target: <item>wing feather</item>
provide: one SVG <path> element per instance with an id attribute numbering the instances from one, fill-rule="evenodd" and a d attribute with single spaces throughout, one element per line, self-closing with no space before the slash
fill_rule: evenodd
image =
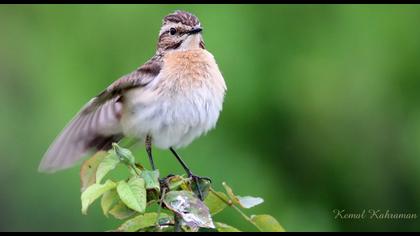
<path id="1" fill-rule="evenodd" d="M 83 110 L 76 115 L 62 131 L 46 152 L 40 164 L 39 171 L 44 172 L 53 172 L 70 167 L 75 164 L 89 152 L 92 147 L 88 146 L 91 142 L 99 137 L 109 137 L 118 136 L 122 133 L 119 122 L 119 118 L 122 107 L 115 100 L 117 99 L 112 99 L 104 104 L 94 111 L 89 113 L 83 113 Z M 111 109 L 113 114 L 107 114 Z M 105 127 L 107 131 L 103 132 Z M 109 107 L 116 107 L 112 109 Z M 97 121 L 102 120 L 102 122 Z"/>
<path id="2" fill-rule="evenodd" d="M 160 71 L 162 61 L 160 55 L 155 55 L 152 59 L 133 72 L 117 80 L 97 96 L 89 101 L 66 126 L 56 138 L 46 152 L 38 168 L 42 172 L 53 172 L 70 167 L 74 165 L 92 150 L 96 150 L 109 148 L 111 143 L 122 138 L 122 129 L 119 121 L 122 114 L 123 102 L 123 92 L 130 89 L 141 86 L 145 86 L 155 78 Z"/>

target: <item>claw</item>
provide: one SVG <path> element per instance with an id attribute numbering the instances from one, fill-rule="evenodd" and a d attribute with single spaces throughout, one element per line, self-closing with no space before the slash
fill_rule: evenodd
<path id="1" fill-rule="evenodd" d="M 159 178 L 160 185 L 161 184 L 162 185 L 166 185 L 167 183 L 167 179 L 169 179 L 171 177 L 176 176 L 174 174 L 170 174 L 165 177 L 161 178 Z"/>
<path id="2" fill-rule="evenodd" d="M 208 177 L 202 177 L 194 175 L 195 174 L 190 173 L 189 175 L 189 179 L 190 177 L 194 183 L 195 181 L 195 184 L 197 188 L 198 196 L 201 201 L 204 201 L 204 196 L 202 190 L 200 186 L 200 181 L 201 179 L 209 181 L 211 184 L 212 180 Z"/>

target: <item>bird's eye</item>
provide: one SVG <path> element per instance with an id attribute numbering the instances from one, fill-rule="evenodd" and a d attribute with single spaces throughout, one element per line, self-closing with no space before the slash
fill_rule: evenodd
<path id="1" fill-rule="evenodd" d="M 174 28 L 170 28 L 170 33 L 171 35 L 175 35 L 176 33 L 176 29 Z"/>

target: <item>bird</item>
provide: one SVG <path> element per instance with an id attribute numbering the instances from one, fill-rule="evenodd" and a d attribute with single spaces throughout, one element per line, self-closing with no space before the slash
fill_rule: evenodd
<path id="1" fill-rule="evenodd" d="M 202 177 L 195 175 L 178 154 L 175 150 L 187 146 L 199 137 L 214 129 L 221 113 L 227 88 L 224 78 L 214 57 L 206 48 L 203 37 L 203 28 L 198 18 L 190 12 L 178 10 L 165 16 L 162 21 L 155 53 L 150 59 L 132 72 L 121 77 L 112 83 L 96 96 L 89 100 L 68 123 L 55 139 L 44 154 L 38 168 L 40 172 L 52 173 L 72 167 L 89 154 L 102 150 L 109 150 L 114 142 L 118 142 L 125 137 L 133 138 L 138 142 L 144 144 L 149 161 L 153 170 L 156 170 L 152 153 L 152 146 L 161 149 L 170 150 L 190 177 L 195 181 L 199 181 Z"/>

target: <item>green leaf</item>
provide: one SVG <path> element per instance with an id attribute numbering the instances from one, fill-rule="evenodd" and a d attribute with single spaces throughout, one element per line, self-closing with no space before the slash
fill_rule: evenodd
<path id="1" fill-rule="evenodd" d="M 187 184 L 189 181 L 188 179 L 184 178 L 183 177 L 178 175 L 174 175 L 166 179 L 166 181 L 168 184 L 168 186 L 171 191 L 176 190 L 187 189 Z"/>
<path id="2" fill-rule="evenodd" d="M 204 233 L 207 232 L 211 233 L 216 232 L 220 232 L 215 228 L 200 228 L 197 232 L 201 233 L 202 232 Z"/>
<path id="3" fill-rule="evenodd" d="M 215 228 L 208 207 L 204 203 L 194 196 L 191 192 L 185 191 L 171 191 L 166 194 L 163 201 L 166 207 L 170 210 L 176 213 L 180 216 L 185 224 L 194 231 L 199 229 L 199 227 L 211 228 Z"/>
<path id="4" fill-rule="evenodd" d="M 114 143 L 112 145 L 114 150 L 116 154 L 120 160 L 120 161 L 125 163 L 130 166 L 135 166 L 135 159 L 130 150 L 125 148 L 120 147 L 118 144 Z"/>
<path id="5" fill-rule="evenodd" d="M 137 212 L 129 208 L 121 201 L 121 200 L 117 202 L 117 204 L 108 212 L 117 219 L 122 220 L 126 219 L 132 216 Z"/>
<path id="6" fill-rule="evenodd" d="M 264 202 L 265 201 L 261 198 L 259 197 L 245 196 L 243 197 L 239 196 L 235 196 L 238 198 L 240 206 L 242 206 L 244 208 L 251 208 Z"/>
<path id="7" fill-rule="evenodd" d="M 269 215 L 252 215 L 251 218 L 251 220 L 261 232 L 285 232 L 284 228 L 282 227 L 276 219 Z"/>
<path id="8" fill-rule="evenodd" d="M 108 172 L 112 170 L 117 166 L 120 161 L 117 156 L 113 150 L 109 150 L 108 154 L 102 161 L 99 165 L 97 169 L 96 176 L 96 183 L 100 183 L 103 178 Z"/>
<path id="9" fill-rule="evenodd" d="M 141 213 L 144 213 L 146 206 L 146 194 L 145 183 L 143 179 L 136 177 L 132 177 L 128 182 L 128 183 L 124 181 L 120 181 L 118 184 L 117 189 L 118 194 L 123 202 L 131 209 L 132 209 Z"/>
<path id="10" fill-rule="evenodd" d="M 90 186 L 83 192 L 81 196 L 82 206 L 82 212 L 83 214 L 87 214 L 87 210 L 90 205 L 98 198 L 103 194 L 108 191 L 116 187 L 116 184 L 110 180 L 108 180 L 103 184 L 94 184 Z"/>
<path id="11" fill-rule="evenodd" d="M 108 154 L 107 152 L 103 151 L 99 151 L 94 155 L 90 158 L 84 161 L 81 167 L 80 173 L 81 187 L 81 192 L 85 191 L 87 187 L 88 187 L 93 184 L 96 183 L 96 172 L 99 165 L 102 161 Z"/>
<path id="12" fill-rule="evenodd" d="M 158 214 L 154 212 L 150 213 L 146 213 L 142 215 L 140 215 L 128 220 L 124 223 L 118 228 L 118 231 L 127 232 L 135 232 L 141 229 L 143 229 L 151 226 L 155 226 L 157 221 L 158 221 Z M 169 218 L 169 216 L 163 213 L 161 213 L 159 217 L 159 219 L 165 218 Z"/>
<path id="13" fill-rule="evenodd" d="M 101 201 L 101 205 L 104 215 L 108 217 L 108 213 L 112 208 L 114 206 L 120 201 L 120 199 L 116 190 L 114 189 L 110 190 L 103 194 Z"/>
<path id="14" fill-rule="evenodd" d="M 160 226 L 153 229 L 155 230 L 151 232 L 175 232 L 175 230 L 174 226 Z"/>
<path id="15" fill-rule="evenodd" d="M 157 191 L 160 191 L 159 175 L 159 171 L 157 170 L 151 171 L 147 170 L 143 170 L 140 175 L 144 180 L 146 189 L 153 189 Z"/>
<path id="16" fill-rule="evenodd" d="M 209 209 L 211 215 L 215 215 L 225 209 L 228 205 L 222 200 L 218 197 L 212 192 L 210 191 L 204 202 Z M 225 194 L 221 192 L 217 192 L 217 194 L 221 196 L 222 196 L 227 202 L 228 198 Z"/>
<path id="17" fill-rule="evenodd" d="M 241 231 L 229 225 L 223 223 L 217 222 L 215 222 L 215 225 L 218 232 L 241 232 Z"/>
<path id="18" fill-rule="evenodd" d="M 131 166 L 127 169 L 129 170 L 130 176 L 135 176 L 142 172 L 143 171 L 136 166 Z"/>

